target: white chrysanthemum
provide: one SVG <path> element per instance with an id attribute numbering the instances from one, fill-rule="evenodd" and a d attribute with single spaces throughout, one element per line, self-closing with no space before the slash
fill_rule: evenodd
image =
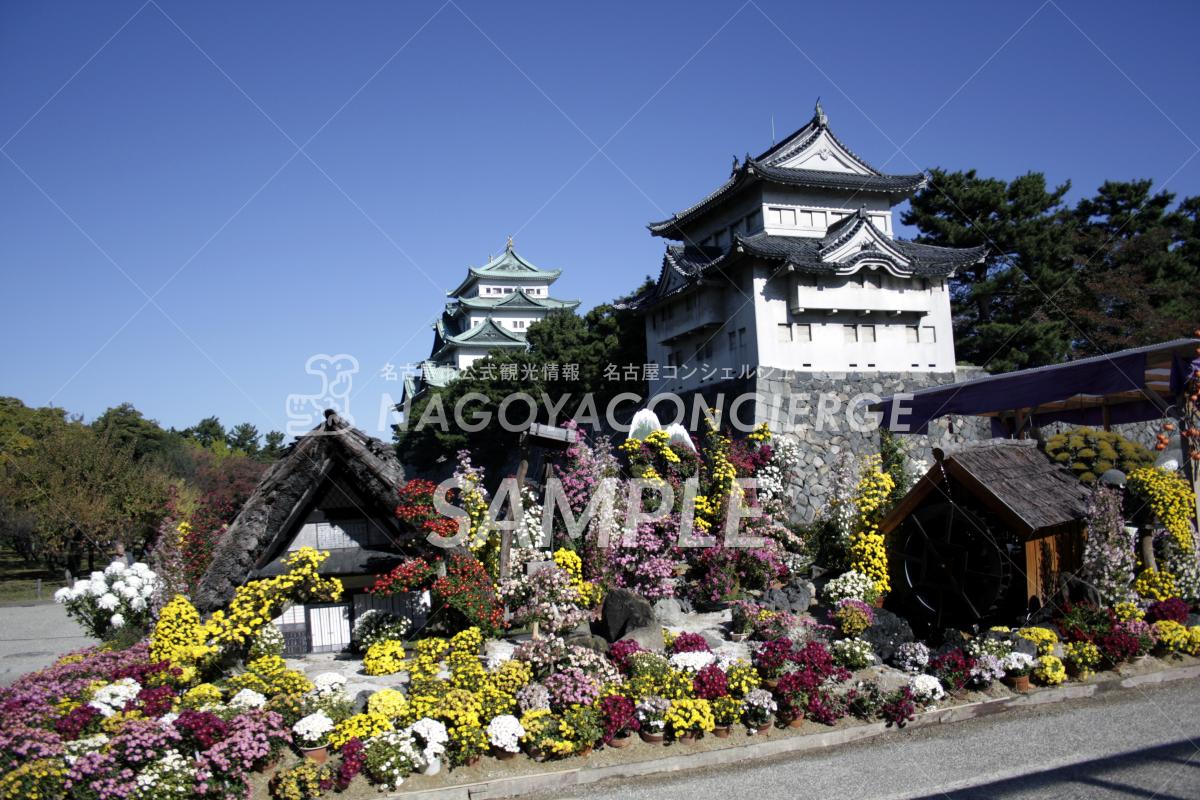
<path id="1" fill-rule="evenodd" d="M 525 736 L 525 730 L 518 719 L 514 715 L 498 715 L 490 721 L 487 727 L 487 733 L 492 746 L 507 752 L 516 753 L 520 751 L 520 739 Z"/>
<path id="2" fill-rule="evenodd" d="M 911 677 L 909 681 L 909 687 L 915 700 L 924 703 L 935 702 L 942 699 L 945 695 L 944 689 L 939 679 L 933 676 L 923 674 Z"/>
<path id="3" fill-rule="evenodd" d="M 244 688 L 235 694 L 229 701 L 229 705 L 236 708 L 249 709 L 256 709 L 264 707 L 267 701 L 264 695 L 248 688 Z"/>
<path id="4" fill-rule="evenodd" d="M 329 695 L 341 692 L 347 681 L 346 677 L 340 673 L 332 672 L 324 672 L 313 678 L 314 690 L 321 695 Z"/>
<path id="5" fill-rule="evenodd" d="M 108 576 L 117 576 L 124 572 L 127 568 L 125 562 L 117 560 L 113 562 L 106 567 L 103 573 Z"/>
<path id="6" fill-rule="evenodd" d="M 712 652 L 706 651 L 676 653 L 670 656 L 669 661 L 672 667 L 681 671 L 696 672 L 716 661 L 716 657 Z"/>
<path id="7" fill-rule="evenodd" d="M 90 573 L 89 578 L 92 582 L 98 582 L 103 583 L 107 586 L 105 575 L 103 571 L 94 571 Z"/>
<path id="8" fill-rule="evenodd" d="M 113 592 L 118 595 L 127 599 L 131 599 L 140 595 L 137 589 L 125 583 L 119 583 L 113 587 Z"/>
<path id="9" fill-rule="evenodd" d="M 134 612 L 139 612 L 143 611 L 147 608 L 147 604 L 146 600 L 139 596 L 135 596 L 130 602 L 130 606 Z"/>
<path id="10" fill-rule="evenodd" d="M 107 592 L 98 597 L 97 604 L 101 609 L 111 611 L 116 609 L 120 604 L 119 598 L 114 594 L 110 592 Z"/>
<path id="11" fill-rule="evenodd" d="M 65 603 L 69 600 L 74 599 L 75 595 L 73 589 L 69 587 L 63 587 L 54 592 L 54 598 L 55 602 L 60 604 Z"/>
<path id="12" fill-rule="evenodd" d="M 112 615 L 110 619 L 110 623 L 114 628 L 118 628 L 122 627 L 125 623 L 125 617 L 119 612 Z"/>

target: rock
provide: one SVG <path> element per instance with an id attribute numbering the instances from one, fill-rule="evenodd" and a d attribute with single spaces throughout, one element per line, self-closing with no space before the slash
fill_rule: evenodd
<path id="1" fill-rule="evenodd" d="M 902 643 L 911 642 L 915 640 L 913 631 L 907 620 L 885 609 L 874 609 L 875 621 L 873 625 L 861 634 L 860 638 L 870 643 L 873 649 L 880 660 L 886 662 L 891 660 L 897 647 Z"/>
<path id="2" fill-rule="evenodd" d="M 760 604 L 773 610 L 797 614 L 804 614 L 811 607 L 815 593 L 815 589 L 810 581 L 798 578 L 792 581 L 789 585 L 781 589 L 768 589 L 762 593 Z"/>
<path id="3" fill-rule="evenodd" d="M 653 620 L 662 625 L 668 627 L 681 625 L 683 621 L 683 611 L 680 601 L 673 598 L 664 598 L 655 602 L 652 607 Z"/>
<path id="4" fill-rule="evenodd" d="M 709 647 L 714 650 L 721 647 L 727 643 L 722 631 L 715 629 L 700 630 L 700 634 L 705 640 Z"/>
<path id="5" fill-rule="evenodd" d="M 608 651 L 609 644 L 603 637 L 586 632 L 582 633 L 578 632 L 574 632 L 567 636 L 564 640 L 566 644 L 585 648 L 593 651 L 601 655 L 605 655 Z"/>
<path id="6" fill-rule="evenodd" d="M 1037 648 L 1035 644 L 1026 638 L 1019 636 L 1012 636 L 1012 651 L 1023 653 L 1035 658 L 1037 657 Z"/>
<path id="7" fill-rule="evenodd" d="M 637 642 L 643 649 L 660 653 L 664 649 L 663 632 L 661 625 L 653 624 L 635 628 L 625 633 L 622 639 L 631 639 Z"/>
<path id="8" fill-rule="evenodd" d="M 595 632 L 602 636 L 610 643 L 626 637 L 629 631 L 650 625 L 654 620 L 652 607 L 647 600 L 626 588 L 614 588 L 606 595 L 599 620 Z"/>
<path id="9" fill-rule="evenodd" d="M 942 646 L 938 648 L 941 653 L 958 647 L 960 649 L 965 647 L 970 638 L 967 634 L 962 631 L 952 628 L 947 628 L 942 631 L 941 638 Z"/>

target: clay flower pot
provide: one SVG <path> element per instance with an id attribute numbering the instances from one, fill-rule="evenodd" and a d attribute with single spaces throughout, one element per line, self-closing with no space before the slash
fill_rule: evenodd
<path id="1" fill-rule="evenodd" d="M 632 742 L 632 737 L 627 733 L 623 734 L 623 735 L 615 737 L 608 742 L 609 746 L 620 749 L 628 746 Z"/>
<path id="2" fill-rule="evenodd" d="M 664 737 L 663 733 L 652 733 L 645 731 L 639 731 L 639 736 L 643 742 L 654 744 L 659 744 L 664 741 Z"/>
<path id="3" fill-rule="evenodd" d="M 730 634 L 729 639 L 734 642 L 740 642 L 744 641 L 748 638 L 749 634 L 747 633 L 739 633 L 735 632 Z"/>
<path id="4" fill-rule="evenodd" d="M 802 715 L 798 715 L 788 720 L 787 726 L 790 728 L 797 729 L 802 727 L 804 723 L 804 718 Z"/>
<path id="5" fill-rule="evenodd" d="M 695 741 L 697 737 L 696 733 L 693 731 L 687 731 L 675 735 L 676 741 L 682 743 L 691 743 Z"/>
<path id="6" fill-rule="evenodd" d="M 762 685 L 769 690 L 774 691 L 777 687 L 779 682 L 779 678 L 766 678 L 762 680 Z"/>
<path id="7" fill-rule="evenodd" d="M 1031 685 L 1030 676 L 1028 674 L 1016 676 L 1006 676 L 1003 681 L 1015 691 L 1023 693 L 1030 691 Z"/>
<path id="8" fill-rule="evenodd" d="M 716 738 L 728 738 L 731 733 L 731 727 L 727 725 L 725 726 L 718 726 L 714 727 L 713 733 Z"/>
<path id="9" fill-rule="evenodd" d="M 751 729 L 755 735 L 765 736 L 769 734 L 773 725 L 769 722 L 765 724 L 757 726 Z"/>
<path id="10" fill-rule="evenodd" d="M 581 757 L 585 757 L 590 755 L 593 751 L 593 745 L 587 745 L 581 749 L 577 752 L 577 756 Z"/>
<path id="11" fill-rule="evenodd" d="M 884 605 L 884 600 L 885 598 L 881 595 L 875 599 L 872 603 L 872 607 L 878 609 L 882 609 Z"/>
<path id="12" fill-rule="evenodd" d="M 306 759 L 311 760 L 318 764 L 323 764 L 327 762 L 328 758 L 328 748 L 327 743 L 316 747 L 300 747 L 301 751 Z"/>
<path id="13" fill-rule="evenodd" d="M 518 753 L 494 747 L 492 749 L 494 757 L 500 760 L 505 761 L 514 759 Z"/>
<path id="14" fill-rule="evenodd" d="M 481 755 L 473 755 L 468 757 L 464 765 L 468 767 L 473 767 L 479 763 L 481 759 Z"/>

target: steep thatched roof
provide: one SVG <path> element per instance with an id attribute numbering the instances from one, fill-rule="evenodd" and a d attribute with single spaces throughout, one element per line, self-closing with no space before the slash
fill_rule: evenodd
<path id="1" fill-rule="evenodd" d="M 933 451 L 938 461 L 880 523 L 884 534 L 894 529 L 931 493 L 943 491 L 946 476 L 962 487 L 1024 538 L 1035 538 L 1075 526 L 1084 518 L 1089 490 L 1068 470 L 1050 460 L 1038 447 L 1036 441 L 995 439 L 968 445 L 951 452 Z"/>
<path id="2" fill-rule="evenodd" d="M 352 484 L 356 493 L 374 506 L 379 513 L 389 516 L 399 503 L 398 490 L 404 479 L 404 472 L 391 446 L 356 429 L 330 411 L 324 423 L 296 441 L 287 454 L 269 469 L 218 544 L 212 561 L 195 594 L 195 604 L 204 613 L 226 604 L 233 597 L 234 590 L 266 565 L 272 556 L 288 543 L 284 540 L 304 518 L 315 495 L 332 472 L 337 470 L 344 480 Z"/>

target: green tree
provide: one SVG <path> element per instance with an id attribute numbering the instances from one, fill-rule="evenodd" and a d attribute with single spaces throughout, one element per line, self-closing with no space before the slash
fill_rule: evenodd
<path id="1" fill-rule="evenodd" d="M 249 456 L 253 456 L 259 451 L 259 432 L 255 426 L 247 422 L 235 426 L 227 433 L 226 442 L 232 450 L 239 451 Z"/>
<path id="2" fill-rule="evenodd" d="M 216 416 L 211 416 L 201 420 L 197 425 L 184 431 L 184 435 L 196 441 L 206 448 L 211 448 L 215 443 L 220 442 L 224 443 L 226 438 L 226 431 Z"/>
<path id="3" fill-rule="evenodd" d="M 131 449 L 134 459 L 138 460 L 150 456 L 162 454 L 167 448 L 171 434 L 159 426 L 157 422 L 148 419 L 129 402 L 108 409 L 96 418 L 91 426 L 97 433 L 108 436 L 116 446 Z"/>
<path id="4" fill-rule="evenodd" d="M 1073 276 L 1073 216 L 1063 202 L 1069 182 L 1048 190 L 1043 173 L 1030 172 L 1009 182 L 1000 179 L 979 177 L 974 170 L 951 172 L 933 169 L 930 184 L 912 199 L 910 208 L 903 213 L 902 221 L 919 229 L 918 242 L 949 247 L 989 246 L 984 262 L 960 269 L 950 282 L 957 358 L 999 372 L 1059 362 L 1070 352 L 1071 326 L 1053 304 L 1046 302 Z"/>
<path id="5" fill-rule="evenodd" d="M 266 433 L 264 438 L 265 442 L 264 446 L 259 452 L 260 459 L 266 461 L 273 461 L 278 459 L 283 453 L 285 436 L 283 432 L 277 431 L 270 431 Z"/>
<path id="6" fill-rule="evenodd" d="M 1077 355 L 1086 356 L 1188 335 L 1200 320 L 1200 198 L 1186 198 L 1173 210 L 1174 195 L 1164 191 L 1152 193 L 1150 179 L 1125 182 L 1105 181 L 1095 196 L 1079 201 L 1074 210 L 1076 259 L 1081 269 L 1063 308 L 1078 327 L 1073 330 Z"/>

